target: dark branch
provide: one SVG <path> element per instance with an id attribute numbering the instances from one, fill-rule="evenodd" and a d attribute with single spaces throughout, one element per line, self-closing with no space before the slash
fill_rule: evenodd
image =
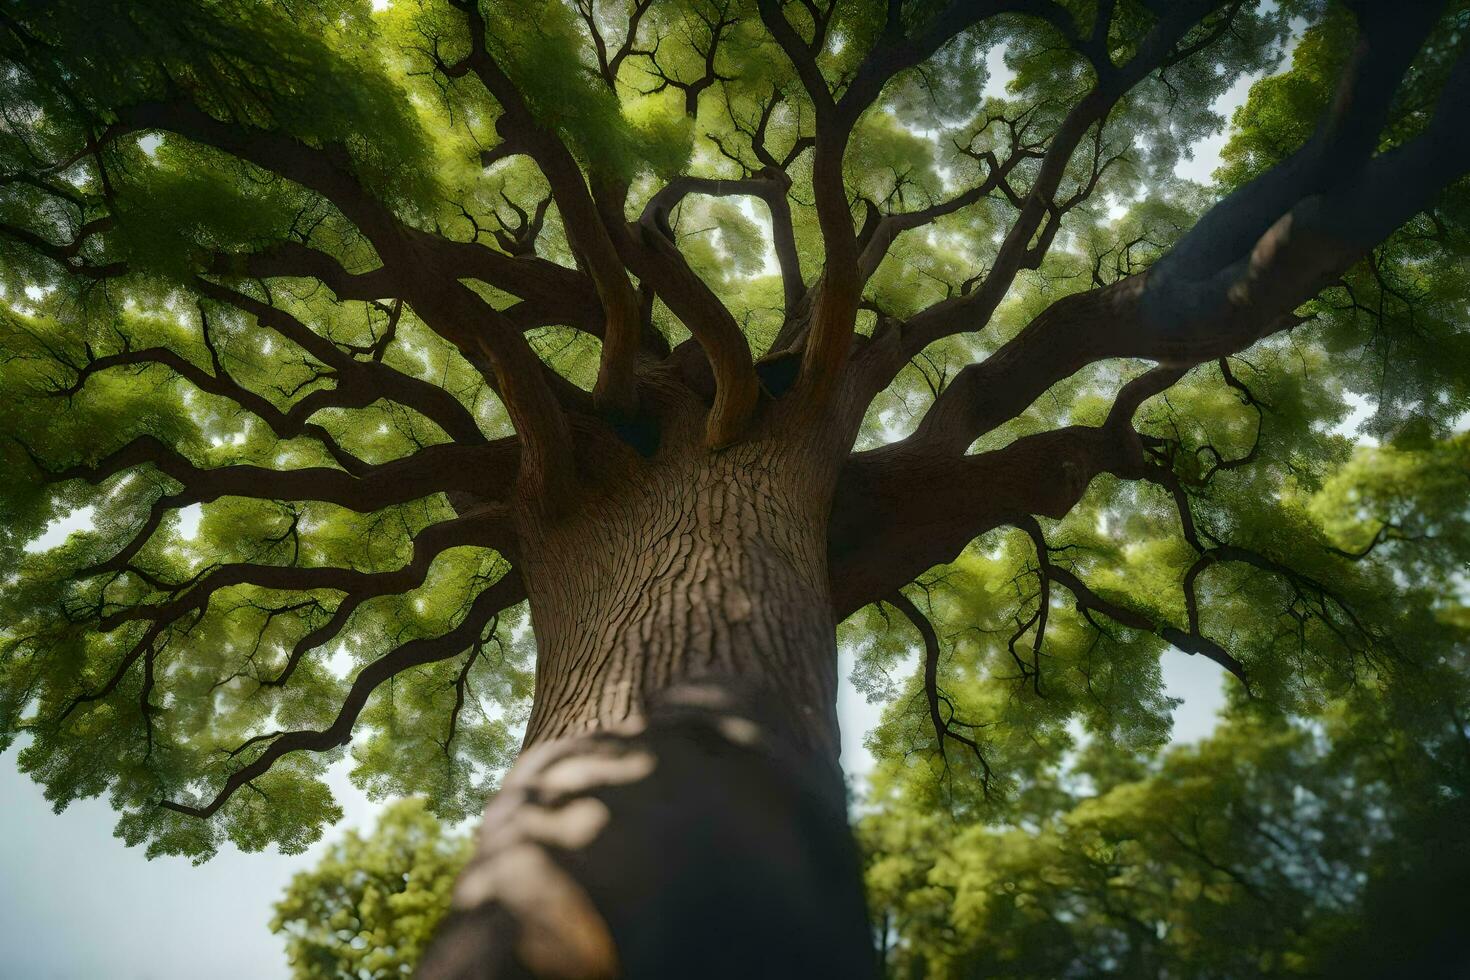
<path id="1" fill-rule="evenodd" d="M 348 744 L 357 719 L 374 691 L 391 678 L 412 668 L 458 656 L 480 639 L 486 625 L 504 610 L 525 599 L 524 590 L 517 573 L 510 571 L 492 586 L 480 593 L 459 625 L 441 636 L 410 641 L 364 667 L 354 679 L 332 724 L 321 730 L 304 729 L 280 733 L 252 761 L 231 773 L 217 794 L 205 804 L 194 805 L 168 800 L 160 801 L 160 807 L 189 816 L 204 818 L 212 816 L 242 787 L 266 773 L 282 756 L 299 751 L 325 752 Z"/>

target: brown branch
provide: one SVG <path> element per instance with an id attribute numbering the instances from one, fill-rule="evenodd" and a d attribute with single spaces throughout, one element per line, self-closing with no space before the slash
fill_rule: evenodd
<path id="1" fill-rule="evenodd" d="M 368 572 L 332 566 L 273 565 L 251 562 L 223 564 L 185 582 L 162 586 L 171 592 L 171 598 L 161 603 L 136 605 L 101 617 L 97 627 L 107 633 L 128 622 L 147 620 L 159 623 L 172 622 L 191 612 L 204 611 L 219 591 L 247 584 L 270 590 L 309 592 L 319 590 L 338 591 L 353 597 L 354 606 L 368 598 L 410 591 L 423 583 L 434 560 L 449 549 L 464 546 L 506 549 L 514 539 L 507 508 L 500 506 L 487 506 L 455 519 L 432 524 L 417 533 L 411 541 L 411 559 L 398 569 L 382 572 Z"/>
<path id="2" fill-rule="evenodd" d="M 816 63 L 814 53 L 806 47 L 775 0 L 760 0 L 757 7 L 768 30 L 792 63 L 815 106 L 816 122 L 812 178 L 817 215 L 825 252 L 825 268 L 807 329 L 799 379 L 809 396 L 821 402 L 832 389 L 850 350 L 861 289 L 857 263 L 859 255 L 843 178 L 843 159 L 855 116 L 848 118 L 840 112 Z"/>
<path id="3" fill-rule="evenodd" d="M 1330 188 L 1293 203 L 1251 242 L 1248 256 L 1232 257 L 1233 248 L 1217 251 L 1198 226 L 1143 274 L 1058 301 L 984 363 L 967 368 L 933 405 L 913 439 L 957 452 L 984 432 L 1024 408 L 1035 396 L 1090 362 L 1109 357 L 1141 357 L 1187 366 L 1235 353 L 1265 335 L 1297 324 L 1291 311 L 1337 279 L 1374 244 L 1433 201 L 1439 190 L 1470 168 L 1470 54 L 1456 62 L 1428 129 L 1403 146 L 1357 164 L 1347 175 L 1334 170 Z M 1289 162 L 1284 174 L 1272 170 L 1214 208 L 1200 224 L 1229 240 L 1233 227 L 1258 228 L 1262 209 L 1303 186 L 1295 173 L 1303 167 Z M 1349 164 L 1359 136 L 1355 125 L 1329 145 L 1342 147 Z M 1344 88 L 1356 92 L 1367 69 L 1345 74 Z M 1191 273 L 1223 255 L 1226 264 L 1202 278 Z M 1397 72 L 1377 72 L 1394 82 Z"/>
<path id="4" fill-rule="evenodd" d="M 825 20 L 816 21 L 817 31 L 810 46 L 801 38 L 783 12 L 779 0 L 758 0 L 757 4 L 760 16 L 768 31 L 789 59 L 819 116 L 836 111 L 836 103 L 816 61 L 816 55 L 821 49 L 825 32 Z"/>
<path id="5" fill-rule="evenodd" d="M 1375 149 L 1399 82 L 1439 13 L 1435 4 L 1393 5 L 1376 0 L 1357 6 L 1361 17 L 1358 41 L 1340 75 L 1334 101 L 1323 114 L 1311 138 L 1293 154 L 1224 199 L 1201 218 L 1158 264 L 1184 280 L 1206 280 L 1256 250 L 1260 241 L 1280 219 L 1304 199 L 1323 192 L 1361 169 Z"/>
<path id="6" fill-rule="evenodd" d="M 829 523 L 829 572 L 835 615 L 841 618 L 909 583 L 933 566 L 953 560 L 974 538 L 993 528 L 1016 524 L 1030 516 L 1065 517 L 1098 474 L 1109 473 L 1124 479 L 1142 479 L 1148 466 L 1131 419 L 1143 401 L 1163 391 L 1183 374 L 1180 369 L 1159 367 L 1123 385 L 1103 426 L 1071 426 L 1017 439 L 1004 448 L 974 455 L 945 455 L 899 443 L 850 456 L 841 473 Z"/>
<path id="7" fill-rule="evenodd" d="M 766 141 L 775 109 L 786 100 L 780 87 L 773 84 L 770 96 L 763 100 L 754 124 L 750 125 L 736 115 L 732 101 L 727 96 L 726 111 L 733 128 L 747 138 L 759 165 L 751 166 L 736 153 L 730 150 L 718 134 L 712 132 L 706 134 L 723 156 L 740 166 L 748 176 L 762 172 L 788 171 L 792 163 L 803 153 L 814 145 L 814 137 L 810 135 L 797 135 L 789 148 L 778 158 Z"/>
<path id="8" fill-rule="evenodd" d="M 501 399 L 524 446 L 520 475 L 527 497 L 554 509 L 564 498 L 572 483 L 571 436 L 556 385 L 566 383 L 538 359 L 525 339 L 523 328 L 505 317 L 458 280 L 459 274 L 472 275 L 463 265 L 441 266 L 432 261 L 413 264 L 422 274 L 401 276 L 387 266 L 371 275 L 389 294 L 407 300 L 429 328 L 448 341 L 487 379 Z M 483 439 L 473 418 L 447 391 L 418 379 L 411 379 L 376 363 L 369 368 L 374 381 L 390 379 L 393 391 L 450 431 L 446 422 L 457 427 L 450 435 L 476 441 Z M 195 286 L 205 294 L 240 307 L 286 335 L 324 363 L 341 365 L 344 354 L 273 306 L 197 277 Z M 300 275 L 292 261 L 309 263 L 312 274 L 335 290 L 348 289 L 355 298 L 368 298 L 332 257 L 302 246 L 282 246 L 244 260 L 252 274 Z M 456 243 L 416 233 L 418 254 L 430 257 L 456 249 Z M 458 244 L 460 257 L 491 263 L 497 254 L 472 244 Z M 542 269 L 555 267 L 540 260 L 500 259 Z"/>
<path id="9" fill-rule="evenodd" d="M 472 242 L 459 242 L 425 236 L 424 245 L 432 251 L 434 262 L 439 272 L 459 278 L 475 279 L 536 305 L 548 322 L 562 323 L 598 337 L 603 335 L 603 312 L 596 288 L 586 275 L 528 253 L 508 256 Z"/>
<path id="10" fill-rule="evenodd" d="M 888 81 L 901 72 L 916 67 L 926 61 L 953 38 L 982 21 L 1003 13 L 1018 13 L 1048 22 L 1070 40 L 1076 40 L 1071 14 L 1062 6 L 1049 0 L 1003 0 L 999 3 L 980 0 L 952 0 L 918 34 L 904 34 L 899 4 L 890 4 L 887 22 L 877 44 L 869 51 L 837 105 L 842 116 L 852 122 L 875 101 Z"/>
<path id="11" fill-rule="evenodd" d="M 603 310 L 602 354 L 593 398 L 599 409 L 620 420 L 632 417 L 637 407 L 635 368 L 642 335 L 637 297 L 605 227 L 577 162 L 555 132 L 541 125 L 510 78 L 504 72 L 486 47 L 486 24 L 475 0 L 450 0 L 465 16 L 471 52 L 455 65 L 438 64 L 441 71 L 452 78 L 472 72 L 503 108 L 503 124 L 547 177 L 570 244 L 591 275 Z M 530 424 L 534 413 L 527 411 L 524 420 Z"/>
<path id="12" fill-rule="evenodd" d="M 371 195 L 353 175 L 350 154 L 342 144 L 328 144 L 318 149 L 284 134 L 257 130 L 242 124 L 220 121 L 186 101 L 155 101 L 134 104 L 117 110 L 118 122 L 134 131 L 164 130 L 216 149 L 301 185 L 328 200 L 363 232 L 385 258 L 398 252 L 404 226 L 386 205 Z"/>
<path id="13" fill-rule="evenodd" d="M 428 252 L 433 259 L 451 250 L 452 243 L 408 229 L 355 182 L 345 150 L 335 145 L 316 150 L 288 137 L 221 122 L 187 104 L 155 102 L 126 108 L 124 125 L 132 129 L 168 129 L 295 181 L 329 199 L 364 231 L 389 264 L 371 274 L 349 275 L 332 257 L 303 245 L 284 243 L 259 256 L 217 258 L 216 274 L 311 275 L 328 284 L 342 298 L 376 299 L 386 295 L 413 296 L 417 307 L 452 307 L 450 316 L 424 318 L 476 364 L 490 366 L 495 386 L 527 444 L 527 465 L 523 469 L 530 497 L 550 501 L 560 495 L 545 488 L 565 486 L 570 480 L 570 441 L 560 407 L 544 377 L 545 371 L 514 324 L 500 320 L 485 304 L 467 302 L 468 291 L 457 282 L 443 289 L 441 276 L 453 272 L 421 259 Z M 413 379 L 398 381 L 392 371 L 378 364 L 371 371 L 374 380 L 395 379 L 387 390 L 410 390 L 409 404 L 422 409 L 454 437 L 470 441 L 483 441 L 474 420 L 447 393 Z M 99 278 L 123 273 L 127 267 L 117 262 L 103 269 L 72 261 L 67 247 L 55 247 L 37 236 L 21 233 L 24 243 L 64 264 L 71 273 Z M 541 294 L 558 296 L 568 319 L 586 321 L 585 302 L 568 308 L 565 298 L 576 296 L 578 290 L 552 288 Z M 310 330 L 299 329 L 292 338 L 330 365 L 326 341 L 312 346 Z M 550 264 L 531 259 L 529 270 L 542 274 L 519 277 L 532 284 L 545 280 Z M 212 284 L 199 280 L 196 284 L 206 295 L 239 305 L 238 294 L 220 295 Z M 494 259 L 477 256 L 476 269 L 495 268 Z M 478 321 L 489 327 L 477 334 L 465 327 Z M 254 311 L 279 325 L 283 315 Z M 434 271 L 434 277 L 421 276 L 425 267 Z M 504 275 L 486 275 L 494 281 L 504 281 Z M 405 269 L 417 270 L 413 275 L 398 275 Z"/>
<path id="14" fill-rule="evenodd" d="M 375 301 L 395 296 L 398 289 L 398 277 L 384 265 L 369 271 L 356 273 L 348 272 L 339 259 L 327 253 L 298 242 L 281 240 L 259 251 L 248 253 L 221 253 L 211 256 L 205 273 L 223 278 L 244 278 L 265 279 L 281 277 L 314 279 L 325 285 L 341 300 Z"/>
<path id="15" fill-rule="evenodd" d="M 788 317 L 795 311 L 805 291 L 787 194 L 791 185 L 791 178 L 780 167 L 770 167 L 751 177 L 735 180 L 681 176 L 671 181 L 648 201 L 638 221 L 646 227 L 652 227 L 672 242 L 674 237 L 668 216 L 688 195 L 729 196 L 753 196 L 765 202 L 771 214 L 773 246 L 782 277 L 785 307 Z"/>
<path id="16" fill-rule="evenodd" d="M 600 197 L 605 221 L 623 261 L 644 282 L 649 284 L 669 308 L 687 327 L 704 352 L 714 378 L 714 400 L 706 421 L 706 443 L 713 448 L 726 446 L 740 438 L 754 412 L 760 391 L 748 342 L 732 314 L 688 264 L 672 240 L 665 215 L 653 201 L 645 212 L 646 220 L 632 225 L 622 220 L 623 188 L 608 189 Z"/>
<path id="17" fill-rule="evenodd" d="M 1156 635 L 1187 654 L 1200 654 L 1213 661 L 1237 678 L 1249 693 L 1250 687 L 1245 667 L 1216 642 L 1201 634 L 1192 576 L 1186 575 L 1186 599 L 1189 610 L 1189 632 L 1156 622 L 1136 611 L 1100 596 L 1072 571 L 1051 561 L 1049 549 L 1037 523 L 1031 519 L 1018 525 L 1030 535 L 1037 548 L 1037 555 L 1045 576 L 1073 594 L 1079 610 L 1098 612 L 1128 628 Z"/>
<path id="18" fill-rule="evenodd" d="M 945 745 L 947 740 L 952 740 L 970 749 L 981 767 L 982 790 L 988 797 L 993 775 L 992 769 L 977 741 L 953 729 L 955 721 L 951 707 L 951 718 L 945 719 L 940 708 L 942 697 L 938 685 L 938 666 L 940 647 L 937 635 L 931 622 L 913 602 L 901 592 L 895 591 L 883 600 L 898 609 L 909 621 L 920 635 L 925 650 L 924 673 L 924 687 L 930 720 L 935 732 L 937 750 L 942 760 L 947 761 Z"/>
<path id="19" fill-rule="evenodd" d="M 299 751 L 323 752 L 348 744 L 357 720 L 373 692 L 391 678 L 412 668 L 458 656 L 479 640 L 486 625 L 505 609 L 525 599 L 525 593 L 518 574 L 513 570 L 478 595 L 459 625 L 439 636 L 410 641 L 362 668 L 355 677 L 332 724 L 321 730 L 304 729 L 278 733 L 252 761 L 231 773 L 213 799 L 199 805 L 163 800 L 159 806 L 189 816 L 208 818 L 218 811 L 239 789 L 266 773 L 282 756 Z"/>
<path id="20" fill-rule="evenodd" d="M 701 74 L 690 82 L 669 74 L 658 62 L 658 43 L 649 51 L 639 52 L 647 61 L 650 67 L 645 70 L 657 80 L 654 86 L 642 92 L 646 95 L 653 95 L 672 87 L 684 94 L 686 116 L 696 118 L 700 95 L 716 83 L 735 81 L 734 77 L 722 74 L 715 68 L 721 38 L 727 30 L 739 23 L 739 19 L 730 16 L 731 0 L 720 0 L 720 4 L 711 14 L 700 8 L 692 10 L 693 15 L 705 29 L 707 39 L 702 46 L 691 38 L 691 47 L 702 59 Z"/>
<path id="21" fill-rule="evenodd" d="M 98 222 L 90 222 L 69 242 L 57 244 L 30 230 L 6 223 L 0 223 L 0 237 L 5 237 L 20 243 L 36 253 L 57 263 L 69 274 L 92 280 L 102 280 L 115 278 L 128 272 L 124 262 L 94 263 L 80 255 L 88 239 L 106 230 L 111 219 L 102 219 Z"/>
<path id="22" fill-rule="evenodd" d="M 211 374 L 169 348 L 151 347 L 124 351 L 92 358 L 75 369 L 76 376 L 69 385 L 57 387 L 51 394 L 69 397 L 81 391 L 93 375 L 115 368 L 160 366 L 166 367 L 201 391 L 229 399 L 264 422 L 280 438 L 287 439 L 305 435 L 319 442 L 344 470 L 359 475 L 369 466 L 358 457 L 344 450 L 325 428 L 307 420 L 319 410 L 329 407 L 360 407 L 335 389 L 314 392 L 283 411 L 261 395 L 243 387 L 225 372 L 216 360 L 216 372 Z M 207 320 L 201 329 L 208 331 Z"/>
<path id="23" fill-rule="evenodd" d="M 96 485 L 135 466 L 151 465 L 184 488 L 171 498 L 178 504 L 207 503 L 225 496 L 280 500 L 317 500 L 365 513 L 442 492 L 465 491 L 486 499 L 503 499 L 514 479 L 518 449 L 516 439 L 507 439 L 477 446 L 446 444 L 426 447 L 407 457 L 371 467 L 358 476 L 333 468 L 313 467 L 284 470 L 245 464 L 203 469 L 152 436 L 140 436 L 94 463 L 54 469 L 32 454 L 33 461 L 51 483 L 77 479 Z"/>
<path id="24" fill-rule="evenodd" d="M 1020 269 L 1039 264 L 1041 254 L 1032 246 L 1043 221 L 1057 214 L 1056 196 L 1075 151 L 1088 132 L 1105 120 L 1120 98 L 1165 62 L 1176 43 L 1214 3 L 1194 1 L 1174 4 L 1145 37 L 1132 58 L 1121 67 L 1100 69 L 1095 86 L 1073 106 L 1050 140 L 1031 190 L 1023 201 L 1017 219 L 1005 236 L 987 277 L 977 290 L 933 305 L 901 325 L 901 339 L 887 368 L 877 369 L 873 383 L 875 391 L 886 385 L 907 358 L 934 341 L 964 330 L 981 330 L 1009 291 Z"/>
<path id="25" fill-rule="evenodd" d="M 615 51 L 609 54 L 606 40 L 598 27 L 596 17 L 596 0 L 576 0 L 575 6 L 586 26 L 592 39 L 598 64 L 598 73 L 610 90 L 616 91 L 617 78 L 622 64 L 630 55 L 645 53 L 637 50 L 636 43 L 641 21 L 653 5 L 653 0 L 635 0 L 627 19 L 624 40 Z"/>
<path id="26" fill-rule="evenodd" d="M 383 397 L 413 409 L 435 423 L 457 442 L 465 444 L 485 443 L 485 437 L 473 415 L 451 394 L 439 386 L 392 369 L 375 360 L 365 362 L 353 358 L 326 338 L 312 330 L 285 310 L 247 294 L 197 276 L 192 284 L 201 295 L 235 308 L 255 318 L 258 322 L 304 350 L 334 372 L 336 384 L 333 397 L 347 405 L 366 406 Z"/>
<path id="27" fill-rule="evenodd" d="M 888 250 L 901 233 L 922 227 L 950 214 L 955 213 L 987 197 L 998 188 L 1003 188 L 1010 194 L 1007 177 L 1022 160 L 1038 157 L 1036 153 L 1014 145 L 1005 162 L 998 161 L 993 153 L 973 154 L 987 164 L 987 172 L 984 180 L 964 192 L 923 209 L 886 215 L 876 221 L 870 233 L 862 237 L 864 244 L 859 259 L 860 275 L 864 283 L 875 274 Z"/>
<path id="28" fill-rule="evenodd" d="M 564 505 L 574 483 L 573 447 L 569 420 L 553 384 L 559 377 L 539 360 L 520 329 L 461 282 L 430 279 L 406 289 L 405 296 L 422 319 L 435 331 L 450 340 L 467 360 L 483 370 L 488 367 L 494 388 L 505 407 L 522 446 L 518 479 L 521 492 L 538 506 L 553 512 Z"/>

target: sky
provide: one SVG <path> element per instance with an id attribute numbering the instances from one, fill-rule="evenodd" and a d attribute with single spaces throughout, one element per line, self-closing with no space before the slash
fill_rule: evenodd
<path id="1" fill-rule="evenodd" d="M 316 863 L 325 847 L 349 826 L 367 828 L 380 808 L 346 780 L 347 761 L 332 770 L 328 779 L 346 816 L 304 855 L 245 854 L 228 847 L 198 868 L 183 858 L 148 859 L 112 836 L 117 816 L 104 798 L 80 801 L 55 815 L 38 786 L 16 770 L 17 746 L 0 755 L 0 980 L 275 980 L 289 977 L 281 939 L 268 931 L 272 908 L 294 873 Z M 1174 742 L 1193 741 L 1210 733 L 1223 700 L 1222 672 L 1208 660 L 1171 651 L 1162 659 L 1166 692 L 1184 702 L 1175 713 Z M 862 741 L 879 719 L 882 705 L 869 705 L 849 681 L 851 653 L 842 654 L 838 709 L 842 727 L 842 765 L 851 778 L 860 781 L 873 762 Z M 1197 143 L 1193 157 L 1178 166 L 1179 175 L 1208 184 L 1226 138 L 1224 132 Z M 1242 78 L 1214 106 L 1227 118 L 1242 101 L 1254 77 Z M 77 514 L 68 525 L 56 524 L 33 547 L 58 545 L 87 515 Z M 991 86 L 1002 87 L 1009 73 L 993 51 Z"/>

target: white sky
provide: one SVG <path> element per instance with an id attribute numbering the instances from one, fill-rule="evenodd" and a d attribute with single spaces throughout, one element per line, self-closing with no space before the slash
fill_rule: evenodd
<path id="1" fill-rule="evenodd" d="M 269 980 L 288 976 L 281 940 L 267 930 L 272 907 L 294 872 L 315 863 L 323 847 L 348 827 L 369 825 L 379 808 L 347 782 L 344 763 L 332 771 L 331 784 L 346 817 L 305 855 L 243 854 L 228 848 L 199 868 L 178 857 L 146 861 L 141 850 L 128 848 L 111 835 L 117 817 L 104 798 L 78 802 L 60 815 L 53 814 L 39 787 L 15 770 L 16 747 L 0 756 L 0 980 Z M 1175 718 L 1175 741 L 1195 740 L 1212 730 L 1223 699 L 1222 672 L 1206 659 L 1172 652 L 1164 656 L 1163 667 L 1167 693 L 1184 701 Z M 861 778 L 873 763 L 862 743 L 882 709 L 866 703 L 848 680 L 852 656 L 843 654 L 838 708 L 843 727 L 842 764 L 851 777 Z M 1181 161 L 1179 174 L 1207 184 L 1226 139 L 1225 133 L 1200 141 L 1192 160 Z M 1254 77 L 1239 81 L 1215 106 L 1228 117 L 1243 100 Z M 35 546 L 59 545 L 74 527 L 58 523 Z M 992 57 L 992 87 L 1005 82 L 1005 67 Z"/>

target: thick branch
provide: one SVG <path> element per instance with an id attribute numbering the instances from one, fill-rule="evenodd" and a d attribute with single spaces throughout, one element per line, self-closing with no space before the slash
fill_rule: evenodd
<path id="1" fill-rule="evenodd" d="M 395 370 L 377 361 L 359 361 L 284 310 L 247 294 L 197 276 L 193 286 L 200 294 L 246 313 L 333 370 L 336 382 L 333 397 L 350 406 L 366 406 L 381 398 L 397 402 L 418 412 L 435 423 L 457 442 L 464 444 L 484 443 L 485 437 L 473 416 L 454 396 L 441 387 Z"/>
<path id="2" fill-rule="evenodd" d="M 595 287 L 584 274 L 530 254 L 509 256 L 473 242 L 458 242 L 435 238 L 431 240 L 437 271 L 459 278 L 476 279 L 535 305 L 539 315 L 549 323 L 561 323 L 598 337 L 603 335 L 603 316 L 601 302 Z"/>
<path id="3" fill-rule="evenodd" d="M 791 184 L 790 178 L 781 168 L 767 168 L 755 176 L 737 180 L 682 176 L 674 179 L 648 201 L 640 218 L 641 224 L 655 228 L 672 242 L 674 238 L 668 217 L 682 200 L 691 194 L 721 197 L 728 196 L 753 196 L 765 202 L 771 214 L 773 245 L 783 281 L 783 294 L 787 316 L 795 312 L 805 291 L 787 194 Z"/>
<path id="4" fill-rule="evenodd" d="M 359 407 L 333 389 L 314 392 L 297 402 L 288 411 L 282 411 L 264 397 L 240 385 L 224 371 L 216 358 L 216 372 L 211 374 L 171 349 L 154 347 L 124 351 L 91 359 L 76 369 L 76 378 L 70 385 L 58 388 L 53 394 L 71 396 L 82 390 L 89 378 L 100 372 L 119 367 L 145 367 L 156 365 L 166 367 L 202 391 L 229 399 L 267 424 L 276 435 L 284 439 L 306 435 L 321 443 L 336 462 L 350 473 L 361 474 L 368 467 L 364 461 L 343 449 L 326 429 L 308 421 L 315 412 L 328 407 Z"/>
<path id="5" fill-rule="evenodd" d="M 1409 143 L 1360 165 L 1355 176 L 1338 180 L 1331 191 L 1303 199 L 1273 223 L 1245 258 L 1233 261 L 1207 279 L 1188 281 L 1161 261 L 1145 272 L 1112 285 L 1060 299 L 985 362 L 967 367 L 935 402 L 911 440 L 911 446 L 928 445 L 939 451 L 959 452 L 985 432 L 1018 413 L 1045 390 L 1091 362 L 1110 357 L 1138 357 L 1187 366 L 1233 354 L 1265 335 L 1297 324 L 1291 311 L 1333 282 L 1376 243 L 1429 204 L 1443 187 L 1470 169 L 1470 58 L 1467 54 L 1454 67 L 1429 128 Z M 1214 210 L 1234 208 L 1229 198 Z"/>
<path id="6" fill-rule="evenodd" d="M 277 500 L 313 500 L 331 503 L 359 512 L 370 512 L 441 492 L 464 491 L 492 501 L 504 498 L 514 477 L 518 452 L 516 440 L 508 439 L 478 446 L 447 444 L 427 447 L 408 457 L 371 467 L 359 476 L 325 466 L 284 470 L 247 464 L 202 469 L 152 436 L 140 436 L 95 463 L 54 470 L 35 460 L 52 482 L 79 479 L 95 485 L 132 467 L 150 464 L 184 488 L 172 498 L 180 504 L 205 503 L 227 496 Z"/>
<path id="7" fill-rule="evenodd" d="M 440 334 L 447 337 L 474 366 L 488 365 L 498 395 L 506 408 L 522 446 L 518 479 L 522 493 L 539 505 L 555 511 L 570 493 L 574 478 L 571 430 L 566 414 L 553 386 L 555 375 L 539 360 L 517 325 L 492 308 L 462 282 L 431 280 L 408 288 L 406 296 L 422 319 Z"/>
<path id="8" fill-rule="evenodd" d="M 648 220 L 630 225 L 622 220 L 622 190 L 608 188 L 600 198 L 605 221 L 623 261 L 650 286 L 693 335 L 707 357 L 715 382 L 714 401 L 706 422 L 706 443 L 712 447 L 726 446 L 741 437 L 755 409 L 759 388 L 749 344 L 732 314 L 688 264 L 673 242 L 665 214 L 650 202 L 651 211 L 644 211 Z"/>
<path id="9" fill-rule="evenodd" d="M 220 121 L 189 103 L 156 101 L 136 104 L 118 110 L 119 123 L 133 130 L 164 130 L 215 148 L 303 186 L 327 199 L 362 231 L 385 258 L 396 251 L 404 227 L 388 207 L 366 191 L 353 174 L 350 156 L 341 144 L 330 144 L 318 149 L 284 134 L 252 129 L 242 125 Z"/>
<path id="10" fill-rule="evenodd" d="M 1168 388 L 1183 372 L 1160 367 L 1123 386 L 1105 423 L 1097 427 L 1073 426 L 1021 438 L 1002 449 L 970 456 L 941 454 L 900 443 L 850 457 L 841 474 L 829 524 L 829 568 L 835 613 L 839 619 L 907 584 L 933 566 L 953 560 L 972 539 L 998 526 L 1018 524 L 1033 515 L 1061 518 L 1069 512 L 1098 473 L 1110 473 L 1125 479 L 1142 479 L 1148 465 L 1131 419 L 1142 402 Z"/>

